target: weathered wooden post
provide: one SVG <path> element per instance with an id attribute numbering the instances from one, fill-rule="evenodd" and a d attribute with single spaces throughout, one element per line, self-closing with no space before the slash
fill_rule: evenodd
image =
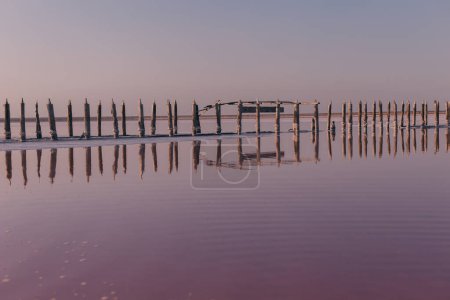
<path id="1" fill-rule="evenodd" d="M 439 103 L 436 99 L 434 103 L 435 105 L 435 126 L 438 127 L 439 127 L 439 116 L 440 112 Z"/>
<path id="2" fill-rule="evenodd" d="M 237 125 L 236 132 L 237 134 L 241 134 L 242 130 L 242 113 L 243 107 L 242 102 L 243 101 L 239 100 L 237 108 L 238 109 L 237 116 Z"/>
<path id="3" fill-rule="evenodd" d="M 426 114 L 425 109 L 426 111 L 425 107 L 425 104 L 426 103 L 422 102 L 421 113 L 421 119 L 422 123 L 421 126 L 422 128 L 426 127 L 426 121 L 425 112 Z"/>
<path id="4" fill-rule="evenodd" d="M 202 130 L 201 132 L 201 125 L 200 118 L 199 107 L 197 103 L 195 103 L 196 113 L 196 124 L 197 124 L 196 126 L 197 134 L 201 134 Z"/>
<path id="5" fill-rule="evenodd" d="M 398 126 L 398 109 L 396 100 L 394 100 L 394 128 L 397 128 Z"/>
<path id="6" fill-rule="evenodd" d="M 122 146 L 122 159 L 123 173 L 126 174 L 127 170 L 127 145 L 125 144 L 123 145 Z"/>
<path id="7" fill-rule="evenodd" d="M 261 125 L 260 118 L 261 118 L 260 111 L 260 103 L 258 99 L 256 102 L 256 112 L 255 110 L 256 118 L 256 134 L 260 134 L 261 129 Z"/>
<path id="8" fill-rule="evenodd" d="M 145 169 L 145 155 L 146 145 L 144 144 L 140 144 L 139 149 L 139 161 L 140 177 L 142 180 Z"/>
<path id="9" fill-rule="evenodd" d="M 391 103 L 389 100 L 387 107 L 387 126 L 389 129 L 390 125 L 391 111 Z"/>
<path id="10" fill-rule="evenodd" d="M 216 122 L 216 134 L 220 135 L 222 131 L 221 126 L 221 106 L 219 102 L 216 102 L 215 104 Z M 257 129 L 257 133 L 259 133 L 258 131 L 258 127 Z"/>
<path id="11" fill-rule="evenodd" d="M 103 159 L 102 146 L 98 146 L 98 161 L 99 171 L 102 176 L 103 174 Z"/>
<path id="12" fill-rule="evenodd" d="M 344 132 L 344 128 L 346 127 L 346 103 L 344 103 L 346 102 L 342 103 L 342 126 Z"/>
<path id="13" fill-rule="evenodd" d="M 151 128 L 151 135 L 155 135 L 156 133 L 156 120 L 157 116 L 156 109 L 156 104 L 154 100 L 152 107 L 152 111 Z"/>
<path id="14" fill-rule="evenodd" d="M 90 117 L 90 106 L 86 97 L 84 105 L 84 122 L 85 128 L 84 135 L 86 139 L 90 139 L 91 134 Z"/>
<path id="15" fill-rule="evenodd" d="M 352 128 L 353 124 L 353 108 L 352 103 L 350 100 L 349 102 L 348 119 L 349 127 Z"/>
<path id="16" fill-rule="evenodd" d="M 193 136 L 197 135 L 197 128 L 196 111 L 196 106 L 195 99 L 192 104 L 192 134 Z"/>
<path id="17" fill-rule="evenodd" d="M 314 135 L 314 134 L 316 130 L 315 124 L 316 125 L 315 119 L 313 116 L 311 119 L 311 131 L 313 135 Z"/>
<path id="18" fill-rule="evenodd" d="M 92 174 L 92 156 L 91 151 L 92 153 L 91 147 L 85 147 L 85 170 L 87 182 L 89 182 Z"/>
<path id="19" fill-rule="evenodd" d="M 38 139 L 42 139 L 42 132 L 41 128 L 39 112 L 38 107 L 38 102 L 36 102 L 35 107 L 35 114 L 36 132 L 36 138 Z"/>
<path id="20" fill-rule="evenodd" d="M 404 101 L 402 101 L 401 110 L 401 123 L 400 127 L 403 128 L 404 126 L 404 122 L 405 106 Z"/>
<path id="21" fill-rule="evenodd" d="M 319 132 L 319 104 L 316 99 L 316 102 L 314 104 L 314 111 L 315 127 L 315 131 L 318 132 Z"/>
<path id="22" fill-rule="evenodd" d="M 54 182 L 54 180 L 56 176 L 57 155 L 57 148 L 52 148 L 50 151 L 50 166 L 49 177 L 51 181 L 52 185 Z"/>
<path id="23" fill-rule="evenodd" d="M 68 133 L 69 137 L 73 137 L 73 126 L 72 109 L 72 105 L 71 100 L 69 100 L 68 107 L 67 115 L 67 119 Z"/>
<path id="24" fill-rule="evenodd" d="M 143 103 L 142 102 L 140 98 L 139 101 L 139 119 L 138 123 L 139 133 L 139 137 L 144 137 L 145 135 L 145 123 Z"/>
<path id="25" fill-rule="evenodd" d="M 178 115 L 177 102 L 175 99 L 174 103 L 173 112 L 173 130 L 175 135 L 179 134 L 178 133 Z"/>
<path id="26" fill-rule="evenodd" d="M 364 102 L 364 133 L 367 134 L 368 118 L 368 111 L 367 102 Z"/>
<path id="27" fill-rule="evenodd" d="M 294 134 L 298 134 L 300 130 L 300 125 L 299 121 L 300 121 L 299 107 L 299 103 L 297 100 L 294 106 L 293 127 L 293 130 Z M 331 123 L 330 125 L 331 119 L 331 108 L 332 104 L 330 102 L 328 109 L 328 130 L 331 130 Z"/>
<path id="28" fill-rule="evenodd" d="M 413 106 L 413 126 L 416 127 L 416 116 L 417 112 L 416 101 L 414 101 Z"/>
<path id="29" fill-rule="evenodd" d="M 9 105 L 7 98 L 6 101 L 4 105 L 4 138 L 8 140 L 11 139 L 11 134 L 10 115 L 10 103 Z"/>
<path id="30" fill-rule="evenodd" d="M 360 100 L 358 104 L 358 124 L 359 130 L 361 133 L 362 125 L 362 101 Z"/>
<path id="31" fill-rule="evenodd" d="M 380 127 L 383 128 L 383 108 L 381 100 L 378 101 L 379 111 Z"/>
<path id="32" fill-rule="evenodd" d="M 37 162 L 37 173 L 39 179 L 41 176 L 40 170 L 41 168 L 42 149 L 36 149 L 36 154 L 37 158 L 36 156 Z"/>
<path id="33" fill-rule="evenodd" d="M 276 104 L 275 119 L 275 133 L 280 133 L 280 101 L 278 100 Z"/>
<path id="34" fill-rule="evenodd" d="M 55 119 L 54 110 L 53 103 L 52 105 L 50 98 L 47 105 L 47 109 L 49 117 L 48 120 L 49 120 L 50 134 L 52 140 L 58 140 L 57 132 L 56 127 L 56 123 Z"/>
<path id="35" fill-rule="evenodd" d="M 332 108 L 332 104 L 330 101 L 330 104 L 328 106 L 327 125 L 327 131 L 329 132 L 331 129 L 331 122 Z M 295 119 L 295 118 L 297 106 L 295 106 L 294 113 L 294 121 Z"/>
<path id="36" fill-rule="evenodd" d="M 118 120 L 116 106 L 113 100 L 112 99 L 111 108 L 111 112 L 113 120 L 113 135 L 115 139 L 119 138 L 119 135 Z"/>
<path id="37" fill-rule="evenodd" d="M 450 125 L 450 103 L 448 100 L 446 103 L 446 115 L 447 127 L 449 127 Z"/>
<path id="38" fill-rule="evenodd" d="M 411 120 L 410 105 L 410 101 L 408 101 L 406 105 L 406 125 L 409 130 L 411 125 Z"/>
<path id="39" fill-rule="evenodd" d="M 427 127 L 429 123 L 428 122 L 428 113 L 429 115 L 428 110 L 428 104 L 429 103 L 425 102 L 425 124 Z M 426 133 L 427 135 L 427 132 Z M 427 139 L 427 136 L 426 137 Z"/>
<path id="40" fill-rule="evenodd" d="M 68 153 L 69 169 L 69 174 L 70 174 L 72 178 L 74 174 L 74 148 L 70 147 L 72 148 L 68 148 Z"/>
<path id="41" fill-rule="evenodd" d="M 26 123 L 25 108 L 25 104 L 22 97 L 22 99 L 20 105 L 20 139 L 21 141 L 25 141 L 26 139 Z"/>
<path id="42" fill-rule="evenodd" d="M 170 100 L 167 100 L 167 104 L 168 122 L 168 126 L 169 136 L 173 136 L 174 132 L 173 131 L 173 125 L 172 112 L 172 108 Z"/>
<path id="43" fill-rule="evenodd" d="M 124 101 L 122 103 L 121 115 L 122 135 L 125 136 L 127 135 L 126 122 L 126 107 Z"/>
<path id="44" fill-rule="evenodd" d="M 375 100 L 373 100 L 372 111 L 373 109 L 372 115 L 372 119 L 373 127 L 376 127 L 376 104 Z"/>
<path id="45" fill-rule="evenodd" d="M 99 103 L 97 107 L 97 134 L 99 137 L 102 136 L 102 108 L 101 101 L 99 101 Z"/>

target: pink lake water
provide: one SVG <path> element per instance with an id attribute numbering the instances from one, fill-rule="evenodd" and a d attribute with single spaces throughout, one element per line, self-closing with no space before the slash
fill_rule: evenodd
<path id="1" fill-rule="evenodd" d="M 351 139 L 347 134 L 342 136 L 339 127 L 334 139 L 324 132 L 314 137 L 309 133 L 301 133 L 298 144 L 292 133 L 282 133 L 278 139 L 272 134 L 249 137 L 155 143 L 148 139 L 145 144 L 0 152 L 0 222 L 0 299 L 290 299 L 450 299 L 450 166 L 447 129 L 423 131 L 419 129 L 387 134 L 386 128 L 360 137 L 356 126 Z M 291 123 L 286 119 L 283 124 L 286 130 Z M 246 121 L 245 127 L 250 130 L 252 122 Z M 271 122 L 265 122 L 265 128 L 273 127 Z M 215 126 L 213 120 L 203 126 Z M 182 125 L 189 131 L 189 121 Z M 233 122 L 224 125 L 233 128 Z"/>

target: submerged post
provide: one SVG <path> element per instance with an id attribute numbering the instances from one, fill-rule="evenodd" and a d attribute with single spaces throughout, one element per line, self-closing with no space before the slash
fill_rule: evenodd
<path id="1" fill-rule="evenodd" d="M 122 135 L 125 136 L 127 135 L 126 124 L 126 109 L 124 101 L 122 103 L 121 115 L 122 129 Z"/>
<path id="2" fill-rule="evenodd" d="M 144 115 L 144 111 L 143 104 L 140 98 L 139 101 L 139 122 L 138 120 L 139 135 L 140 137 L 144 137 L 145 135 L 145 130 Z"/>
<path id="3" fill-rule="evenodd" d="M 154 100 L 152 107 L 152 111 L 151 128 L 151 135 L 155 135 L 156 133 L 156 104 Z"/>
<path id="4" fill-rule="evenodd" d="M 239 100 L 237 108 L 238 108 L 237 117 L 237 125 L 236 132 L 237 134 L 241 134 L 242 130 L 242 106 L 243 108 L 242 102 L 243 101 Z"/>
<path id="5" fill-rule="evenodd" d="M 168 126 L 169 136 L 173 136 L 174 132 L 173 131 L 173 127 L 172 112 L 172 108 L 170 100 L 167 100 L 167 104 L 168 122 Z"/>
<path id="6" fill-rule="evenodd" d="M 85 130 L 84 135 L 86 139 L 90 139 L 91 134 L 90 119 L 90 106 L 86 97 L 84 105 L 84 116 Z"/>
<path id="7" fill-rule="evenodd" d="M 175 135 L 179 134 L 178 133 L 178 115 L 177 102 L 175 99 L 173 109 L 173 130 Z"/>
<path id="8" fill-rule="evenodd" d="M 99 137 L 102 136 L 102 128 L 101 130 L 102 124 L 102 106 L 100 101 L 97 107 L 97 134 Z"/>
<path id="9" fill-rule="evenodd" d="M 25 104 L 22 97 L 22 99 L 20 105 L 20 139 L 21 141 L 25 141 L 26 139 L 26 123 L 25 108 Z"/>
<path id="10" fill-rule="evenodd" d="M 35 107 L 35 113 L 36 131 L 36 138 L 38 139 L 42 139 L 42 132 L 41 128 L 39 112 L 38 107 L 38 102 L 36 102 Z"/>
<path id="11" fill-rule="evenodd" d="M 69 101 L 67 115 L 67 119 L 68 133 L 69 137 L 73 137 L 73 132 L 72 109 L 72 104 L 70 99 Z"/>
<path id="12" fill-rule="evenodd" d="M 47 107 L 49 118 L 50 135 L 52 140 L 58 140 L 58 138 L 56 129 L 56 125 L 54 111 L 53 103 L 52 105 L 50 98 L 47 105 Z"/>
<path id="13" fill-rule="evenodd" d="M 215 104 L 216 122 L 216 134 L 220 135 L 222 131 L 221 126 L 221 106 L 219 102 L 216 102 Z"/>
<path id="14" fill-rule="evenodd" d="M 113 120 L 113 135 L 115 139 L 119 138 L 119 135 L 118 120 L 116 106 L 113 100 L 112 99 L 111 108 L 111 112 Z"/>
<path id="15" fill-rule="evenodd" d="M 10 103 L 9 105 L 7 98 L 6 101 L 4 105 L 4 138 L 8 140 L 11 139 L 11 135 L 10 118 Z"/>

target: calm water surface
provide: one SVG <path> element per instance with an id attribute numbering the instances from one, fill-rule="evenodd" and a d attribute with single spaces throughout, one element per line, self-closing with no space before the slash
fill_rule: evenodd
<path id="1" fill-rule="evenodd" d="M 394 129 L 368 133 L 365 140 L 354 127 L 352 138 L 338 130 L 334 139 L 322 131 L 318 137 L 302 132 L 298 143 L 291 133 L 248 138 L 170 143 L 66 149 L 52 149 L 0 152 L 0 191 L 0 299 L 364 299 L 450 299 L 450 192 L 448 138 L 446 129 L 423 131 L 419 129 L 394 133 Z"/>

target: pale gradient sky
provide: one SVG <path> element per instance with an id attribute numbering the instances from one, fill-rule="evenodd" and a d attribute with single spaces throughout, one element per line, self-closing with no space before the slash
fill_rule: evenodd
<path id="1" fill-rule="evenodd" d="M 195 98 L 204 103 L 219 99 L 267 99 L 318 98 L 323 103 L 349 98 L 353 99 L 378 97 L 403 99 L 407 97 L 447 100 L 450 93 L 450 1 L 365 1 L 357 0 L 331 1 L 234 1 L 174 1 L 18 1 L 0 0 L 0 98 L 8 98 L 15 102 L 20 98 L 46 100 L 49 96 L 58 104 L 57 109 L 70 98 L 76 103 L 86 97 L 95 103 L 99 100 L 126 99 L 134 104 L 140 96 L 147 104 L 156 99 L 161 102 L 170 97 L 189 104 Z"/>

